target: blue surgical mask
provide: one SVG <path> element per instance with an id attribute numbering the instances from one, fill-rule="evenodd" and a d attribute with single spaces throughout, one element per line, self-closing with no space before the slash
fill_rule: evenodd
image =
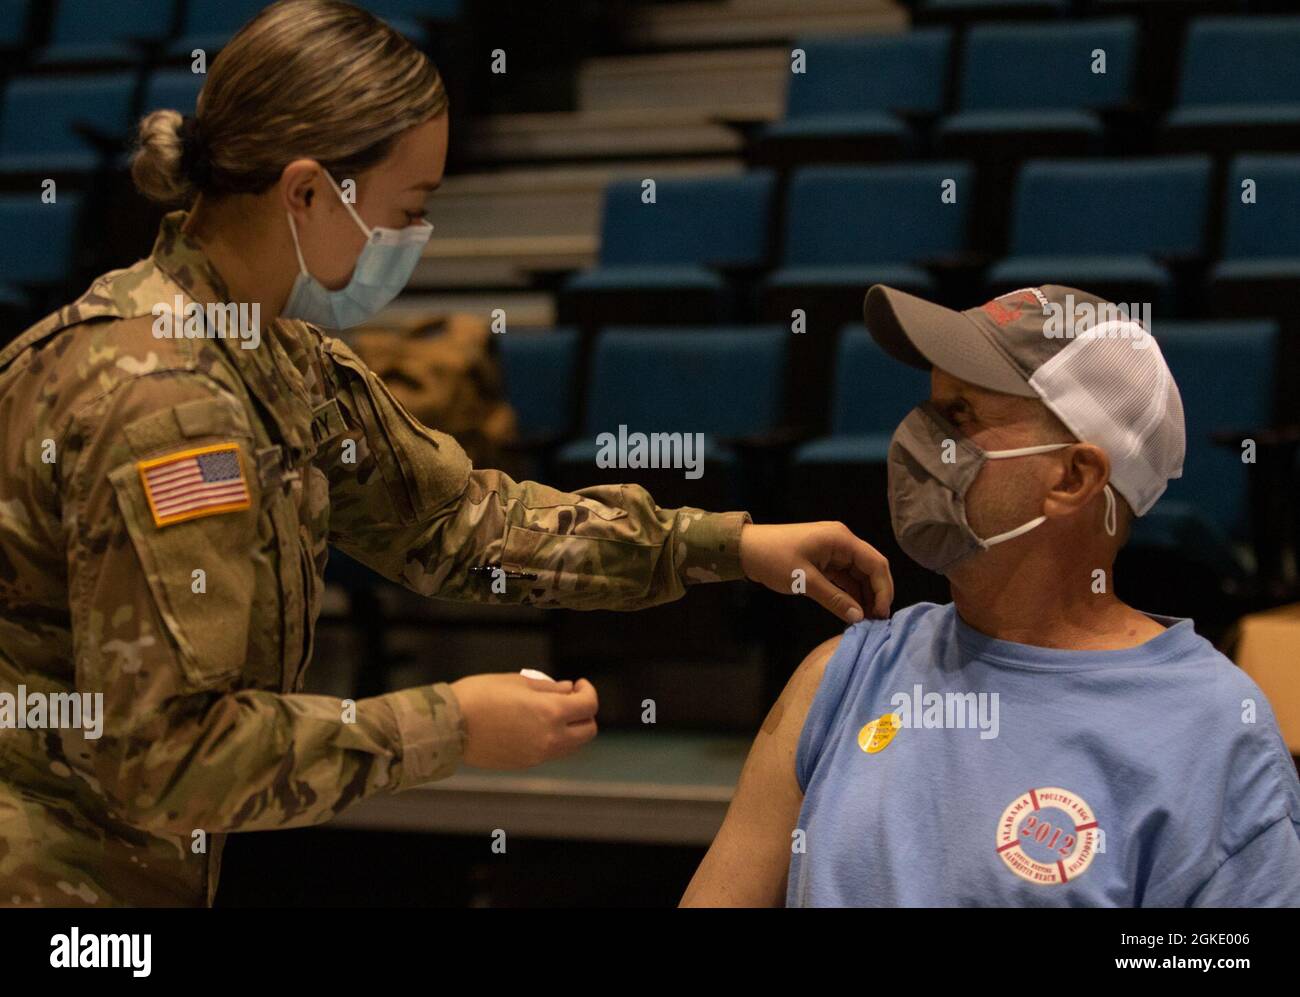
<path id="1" fill-rule="evenodd" d="M 303 258 L 293 217 L 288 216 L 300 268 L 300 272 L 280 315 L 336 330 L 349 328 L 367 321 L 389 304 L 405 287 L 432 232 L 432 225 L 424 221 L 401 229 L 368 227 L 326 171 L 325 175 L 356 223 L 368 238 L 357 260 L 348 284 L 339 290 L 329 290 L 308 272 Z"/>

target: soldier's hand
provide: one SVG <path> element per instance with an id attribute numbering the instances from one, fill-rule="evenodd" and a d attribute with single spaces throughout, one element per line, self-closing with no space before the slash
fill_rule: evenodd
<path id="1" fill-rule="evenodd" d="M 466 764 L 487 769 L 520 769 L 571 754 L 595 736 L 598 701 L 594 685 L 582 678 L 578 682 L 538 680 L 510 672 L 469 676 L 451 684 L 466 724 L 467 736 L 463 759 Z"/>
<path id="2" fill-rule="evenodd" d="M 839 522 L 771 525 L 746 524 L 741 531 L 740 552 L 742 568 L 748 578 L 782 594 L 804 593 L 845 622 L 854 623 L 864 619 L 864 610 L 877 618 L 887 618 L 894 593 L 893 583 L 886 558 Z"/>

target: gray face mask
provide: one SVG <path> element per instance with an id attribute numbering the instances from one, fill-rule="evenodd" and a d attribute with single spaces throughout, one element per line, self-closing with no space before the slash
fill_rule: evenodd
<path id="1" fill-rule="evenodd" d="M 927 401 L 908 414 L 893 434 L 888 457 L 888 480 L 891 521 L 898 543 L 906 554 L 925 568 L 941 573 L 971 554 L 1022 535 L 1042 524 L 1047 518 L 1041 515 L 1013 529 L 988 538 L 977 537 L 966 519 L 965 495 L 987 460 L 1011 458 L 1055 451 L 1073 444 L 1058 443 L 987 452 L 968 440 Z M 1107 502 L 1106 529 L 1111 536 L 1115 531 L 1115 499 L 1108 484 L 1105 489 Z"/>

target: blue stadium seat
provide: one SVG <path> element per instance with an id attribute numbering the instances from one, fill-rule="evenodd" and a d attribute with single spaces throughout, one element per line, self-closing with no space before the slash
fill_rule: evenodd
<path id="1" fill-rule="evenodd" d="M 49 44 L 37 60 L 43 64 L 112 63 L 134 63 L 141 58 L 141 50 L 134 42 L 158 42 L 171 30 L 174 0 L 134 0 L 128 3 L 107 3 L 102 0 L 58 0 Z"/>
<path id="2" fill-rule="evenodd" d="M 621 424 L 630 432 L 705 433 L 705 460 L 731 466 L 737 457 L 724 441 L 770 433 L 780 424 L 786 335 L 784 329 L 766 326 L 689 329 L 607 329 L 596 340 L 584 423 L 585 435 L 560 449 L 560 462 L 593 467 L 597 450 L 596 433 L 617 433 Z"/>
<path id="3" fill-rule="evenodd" d="M 1300 16 L 1271 17 L 1208 17 L 1195 20 L 1189 27 L 1183 55 L 1178 105 L 1166 120 L 1170 132 L 1224 130 L 1231 139 L 1231 129 L 1254 128 L 1300 127 Z"/>
<path id="4" fill-rule="evenodd" d="M 443 22 L 455 20 L 459 16 L 461 5 L 459 0 L 358 0 L 357 4 L 384 20 L 393 28 L 418 45 L 423 45 L 427 40 L 427 33 L 421 21 L 428 20 Z"/>
<path id="5" fill-rule="evenodd" d="M 14 78 L 5 89 L 0 134 L 0 172 L 45 173 L 73 173 L 93 171 L 100 162 L 104 153 L 78 131 L 83 125 L 106 137 L 121 141 L 127 131 L 135 85 L 134 74 L 124 72 L 97 76 L 50 76 Z"/>
<path id="6" fill-rule="evenodd" d="M 240 27 L 268 5 L 267 0 L 188 0 L 179 38 L 167 48 L 170 55 L 188 59 L 194 49 L 202 49 L 210 60 Z"/>
<path id="7" fill-rule="evenodd" d="M 1176 550 L 1194 562 L 1209 565 L 1228 576 L 1242 572 L 1231 542 L 1249 538 L 1247 494 L 1248 470 L 1240 451 L 1217 446 L 1210 440 L 1213 433 L 1226 430 L 1250 431 L 1268 425 L 1274 380 L 1277 327 L 1272 321 L 1232 321 L 1224 322 L 1158 322 L 1152 331 L 1179 387 L 1186 420 L 1187 450 L 1182 478 L 1171 481 L 1165 495 L 1147 515 L 1134 521 L 1131 543 L 1138 547 Z"/>
<path id="8" fill-rule="evenodd" d="M 884 462 L 893 431 L 910 410 L 930 395 L 930 378 L 927 372 L 900 364 L 884 352 L 860 323 L 841 329 L 835 366 L 830 435 L 804 444 L 795 453 L 794 464 L 847 464 Z"/>
<path id="9" fill-rule="evenodd" d="M 434 20 L 452 20 L 460 15 L 462 6 L 461 0 L 359 0 L 358 5 L 385 19 L 420 18 Z"/>
<path id="10" fill-rule="evenodd" d="M 1229 168 L 1225 207 L 1224 243 L 1221 261 L 1212 269 L 1212 282 L 1222 290 L 1228 285 L 1266 280 L 1293 282 L 1300 288 L 1300 155 L 1244 155 L 1234 160 Z M 1253 181 L 1254 203 L 1243 203 L 1243 182 Z"/>
<path id="11" fill-rule="evenodd" d="M 967 188 L 972 171 L 965 163 L 919 163 L 902 166 L 827 166 L 803 168 L 792 177 L 787 204 L 782 267 L 771 276 L 768 287 L 806 287 L 848 284 L 863 288 L 876 282 L 920 293 L 933 290 L 933 279 L 919 263 L 960 253 L 965 248 Z M 956 181 L 956 203 L 945 203 L 941 196 L 944 180 Z"/>
<path id="12" fill-rule="evenodd" d="M 25 42 L 29 7 L 29 0 L 0 0 L 0 50 L 16 50 L 22 48 Z"/>
<path id="13" fill-rule="evenodd" d="M 76 232 L 82 201 L 81 195 L 63 192 L 53 204 L 44 204 L 38 195 L 0 195 L 0 273 L 7 285 L 24 284 L 52 284 L 62 281 L 69 275 L 72 265 Z"/>
<path id="14" fill-rule="evenodd" d="M 1136 23 L 1128 18 L 1056 24 L 983 24 L 972 27 L 967 34 L 960 78 L 959 111 L 940 124 L 940 138 L 951 147 L 954 141 L 971 134 L 1045 132 L 1079 135 L 1098 142 L 1104 129 L 1096 112 L 1121 107 L 1130 100 L 1136 63 L 1138 35 Z M 1106 73 L 1096 73 L 1092 70 L 1097 49 L 1105 52 Z"/>
<path id="15" fill-rule="evenodd" d="M 765 259 L 773 176 L 764 170 L 742 175 L 663 179 L 656 184 L 656 203 L 643 203 L 641 181 L 628 180 L 612 182 L 605 191 L 599 267 L 571 277 L 565 288 L 570 291 L 599 292 L 630 290 L 694 290 L 722 296 L 727 285 L 716 269 L 756 267 Z"/>
<path id="16" fill-rule="evenodd" d="M 941 27 L 899 33 L 850 37 L 821 37 L 802 39 L 795 44 L 806 53 L 806 72 L 791 74 L 784 119 L 769 126 L 763 134 L 764 140 L 792 140 L 884 137 L 909 146 L 913 139 L 910 128 L 898 115 L 902 113 L 936 114 L 942 109 L 951 33 Z"/>
<path id="17" fill-rule="evenodd" d="M 146 81 L 141 114 L 160 109 L 174 109 L 183 114 L 194 114 L 199 93 L 207 78 L 205 74 L 194 73 L 188 69 L 155 71 Z"/>
<path id="18" fill-rule="evenodd" d="M 570 432 L 574 427 L 575 399 L 579 337 L 575 329 L 556 328 L 545 330 L 514 330 L 494 338 L 499 347 L 507 399 L 516 411 L 521 436 L 526 439 L 557 438 Z"/>
<path id="19" fill-rule="evenodd" d="M 168 53 L 174 57 L 187 58 L 194 49 L 202 49 L 211 57 L 250 19 L 269 4 L 268 0 L 188 0 L 180 37 L 169 46 Z M 451 20 L 460 15 L 460 0 L 358 0 L 357 4 L 382 18 L 402 34 L 419 44 L 425 42 L 425 32 L 419 20 Z"/>
<path id="20" fill-rule="evenodd" d="M 940 18 L 961 18 L 994 14 L 998 16 L 1017 17 L 1033 15 L 1064 15 L 1070 11 L 1071 0 L 921 0 L 917 5 L 917 16 L 925 19 Z"/>
<path id="21" fill-rule="evenodd" d="M 992 290 L 1057 282 L 1110 295 L 1115 287 L 1143 294 L 1143 300 L 1169 304 L 1173 281 L 1162 259 L 1193 258 L 1204 251 L 1211 163 L 1207 156 L 1154 159 L 1054 161 L 1032 161 L 1024 165 L 1016 188 L 1010 256 L 993 267 L 987 279 Z"/>

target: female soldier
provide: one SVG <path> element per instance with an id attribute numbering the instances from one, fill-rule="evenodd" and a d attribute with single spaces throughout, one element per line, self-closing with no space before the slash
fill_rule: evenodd
<path id="1" fill-rule="evenodd" d="M 253 18 L 215 59 L 192 119 L 159 110 L 142 119 L 132 175 L 143 194 L 192 207 L 166 216 L 150 258 L 98 278 L 83 297 L 37 324 L 0 354 L 0 681 L 26 729 L 0 731 L 0 901 L 18 904 L 211 904 L 224 833 L 315 825 L 374 792 L 393 792 L 450 774 L 460 761 L 483 767 L 524 767 L 571 752 L 595 735 L 596 694 L 588 682 L 540 682 L 512 673 L 479 675 L 352 702 L 302 694 L 329 543 L 424 596 L 580 608 L 636 609 L 676 599 L 690 583 L 749 578 L 788 593 L 793 571 L 804 569 L 810 595 L 846 621 L 887 613 L 893 590 L 883 558 L 837 523 L 755 527 L 746 514 L 659 509 L 643 489 L 628 485 L 566 493 L 471 466 L 457 442 L 416 422 L 347 346 L 319 330 L 359 324 L 401 291 L 429 234 L 423 205 L 441 177 L 449 135 L 445 92 L 435 67 L 403 38 L 366 12 L 333 0 L 286 0 Z M 236 329 L 239 308 L 268 321 Z"/>

